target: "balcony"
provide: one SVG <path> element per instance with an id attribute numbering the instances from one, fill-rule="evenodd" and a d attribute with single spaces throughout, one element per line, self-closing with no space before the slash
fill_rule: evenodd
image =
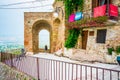
<path id="1" fill-rule="evenodd" d="M 66 26 L 69 28 L 74 28 L 89 27 L 103 27 L 111 25 L 118 23 L 119 23 L 120 19 L 120 6 L 116 6 L 112 4 L 108 5 L 110 6 L 105 5 L 96 7 L 92 10 L 90 10 L 87 12 L 83 12 L 83 16 L 81 20 L 70 22 L 66 22 Z"/>

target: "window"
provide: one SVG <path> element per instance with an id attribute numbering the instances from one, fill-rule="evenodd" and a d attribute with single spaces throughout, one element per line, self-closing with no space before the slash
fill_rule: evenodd
<path id="1" fill-rule="evenodd" d="M 96 42 L 99 43 L 105 43 L 106 38 L 106 34 L 107 30 L 105 29 L 100 29 L 102 30 L 97 30 L 97 37 Z"/>
<path id="2" fill-rule="evenodd" d="M 92 0 L 92 11 L 95 7 L 100 6 L 106 4 L 107 4 L 110 3 L 108 4 L 112 3 L 112 0 Z"/>
<path id="3" fill-rule="evenodd" d="M 90 31 L 89 34 L 89 36 L 94 36 L 94 31 Z"/>

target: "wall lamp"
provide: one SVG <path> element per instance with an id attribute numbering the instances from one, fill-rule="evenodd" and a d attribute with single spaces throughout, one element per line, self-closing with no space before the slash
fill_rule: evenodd
<path id="1" fill-rule="evenodd" d="M 54 17 L 58 17 L 60 13 L 61 10 L 62 13 L 62 20 L 64 16 L 64 14 L 63 9 L 61 7 L 57 7 L 55 8 Z"/>

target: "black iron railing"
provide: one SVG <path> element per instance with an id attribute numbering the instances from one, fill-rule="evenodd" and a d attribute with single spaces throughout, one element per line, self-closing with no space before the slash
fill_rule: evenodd
<path id="1" fill-rule="evenodd" d="M 63 61 L 51 59 L 44 58 L 38 57 L 29 56 L 23 57 L 19 60 L 15 60 L 17 59 L 17 56 L 11 54 L 5 53 L 1 53 L 1 61 L 11 67 L 13 67 L 20 71 L 25 73 L 37 79 L 38 80 L 119 80 L 120 78 L 120 70 L 114 69 L 108 69 L 100 67 L 91 66 L 82 64 L 78 64 L 70 62 Z"/>

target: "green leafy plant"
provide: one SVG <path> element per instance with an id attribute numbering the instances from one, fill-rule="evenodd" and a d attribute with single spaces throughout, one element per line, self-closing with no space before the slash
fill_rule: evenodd
<path id="1" fill-rule="evenodd" d="M 114 51 L 114 48 L 112 46 L 111 48 L 107 48 L 109 56 L 110 55 L 112 55 L 112 51 Z"/>
<path id="2" fill-rule="evenodd" d="M 36 80 L 34 77 L 32 80 Z"/>
<path id="3" fill-rule="evenodd" d="M 101 17 L 93 18 L 84 19 L 72 22 L 67 22 L 66 20 L 66 27 L 69 29 L 77 28 L 84 27 L 94 27 L 98 26 L 96 27 L 105 25 L 104 22 L 105 22 L 109 19 L 108 18 L 107 16 L 99 16 Z"/>
<path id="4" fill-rule="evenodd" d="M 116 49 L 117 56 L 118 55 L 120 54 L 120 46 L 117 46 Z"/>
<path id="5" fill-rule="evenodd" d="M 83 6 L 84 2 L 83 0 L 63 0 L 65 5 L 65 14 L 67 21 L 71 13 L 73 13 L 75 11 L 82 11 L 83 10 Z"/>
<path id="6" fill-rule="evenodd" d="M 74 28 L 69 30 L 69 34 L 67 40 L 65 42 L 65 47 L 67 48 L 71 48 L 75 47 L 76 44 L 80 33 L 81 33 L 81 30 L 79 29 Z"/>
<path id="7" fill-rule="evenodd" d="M 25 80 L 27 80 L 26 76 L 24 79 Z"/>
<path id="8" fill-rule="evenodd" d="M 12 54 L 21 54 L 21 49 L 14 49 L 13 51 L 12 49 Z"/>

